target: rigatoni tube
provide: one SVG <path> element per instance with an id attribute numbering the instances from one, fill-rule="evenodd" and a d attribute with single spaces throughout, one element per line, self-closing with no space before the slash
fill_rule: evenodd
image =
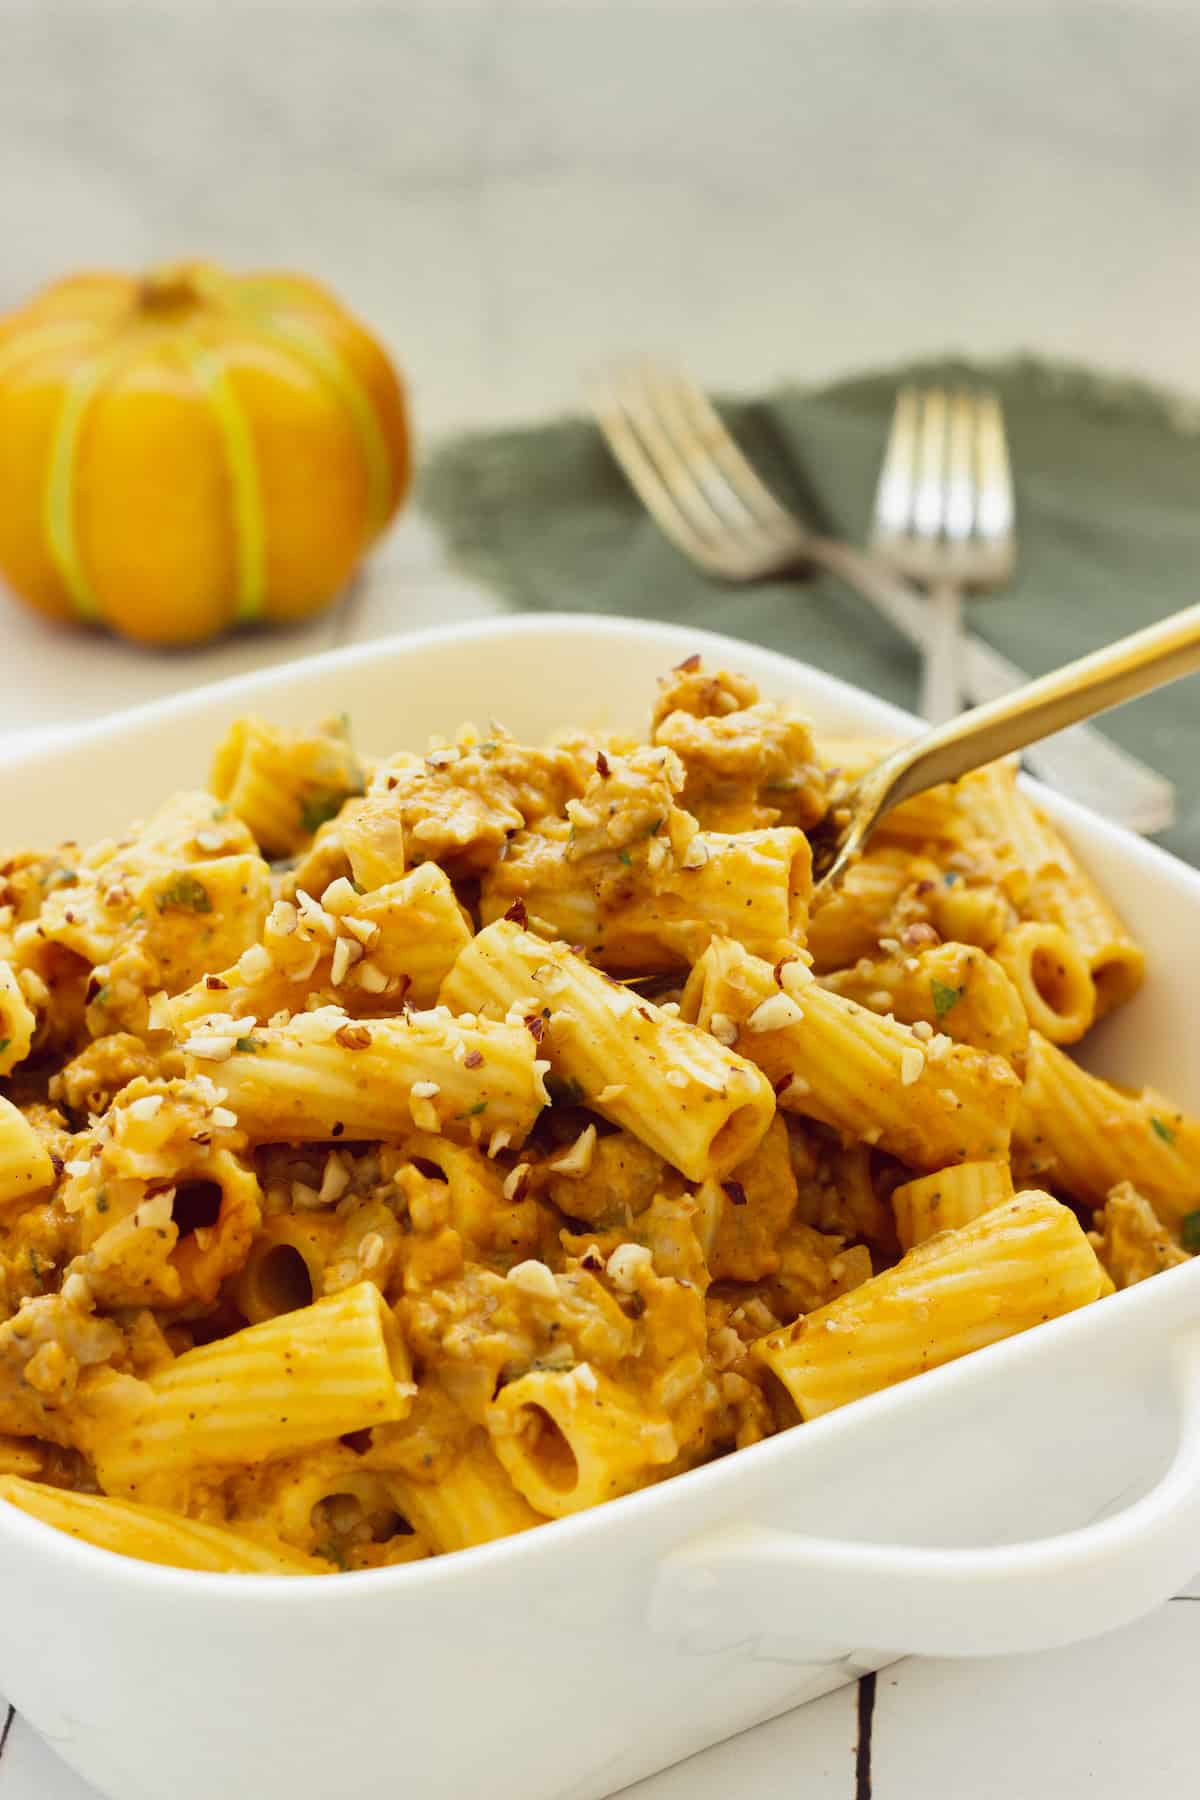
<path id="1" fill-rule="evenodd" d="M 442 1554 L 518 1533 L 544 1522 L 544 1515 L 535 1511 L 517 1490 L 483 1431 L 475 1432 L 458 1457 L 436 1480 L 426 1481 L 399 1474 L 383 1475 L 398 1511 Z"/>
<path id="2" fill-rule="evenodd" d="M 1183 1113 L 1171 1100 L 1149 1088 L 1130 1092 L 1082 1069 L 1065 1053 L 1035 1032 L 1031 1038 L 1026 1078 L 1013 1131 L 1014 1159 L 1020 1171 L 1033 1180 L 1044 1178 L 1073 1197 L 1092 1205 L 1101 1205 L 1114 1185 L 1130 1180 L 1164 1221 L 1175 1224 L 1200 1205 L 1200 1120 Z"/>
<path id="3" fill-rule="evenodd" d="M 909 1252 L 896 1266 L 782 1330 L 757 1341 L 754 1352 L 787 1389 L 805 1421 L 1094 1301 L 1108 1288 L 1104 1272 L 1072 1211 L 1043 1192 L 1026 1192 L 955 1231 L 942 1233 Z"/>
<path id="4" fill-rule="evenodd" d="M 604 976 L 560 943 L 544 941 L 511 921 L 501 919 L 480 932 L 463 952 L 442 988 L 442 1001 L 460 1011 L 526 1009 L 531 1034 L 538 1036 L 540 1051 L 577 1100 L 623 1126 L 693 1180 L 726 1173 L 754 1149 L 768 1128 L 775 1107 L 770 1085 L 752 1062 Z"/>
<path id="5" fill-rule="evenodd" d="M 585 948 L 599 967 L 626 972 L 657 972 L 690 966 L 715 935 L 727 935 L 773 960 L 788 944 L 804 944 L 811 879 L 811 850 L 800 830 L 781 827 L 737 833 L 695 832 L 679 850 L 672 841 L 652 844 L 650 857 L 625 867 L 617 850 L 573 860 L 568 842 L 547 829 L 517 835 L 504 858 L 485 878 L 480 910 L 485 923 L 501 917 L 520 897 L 535 929 Z"/>
<path id="6" fill-rule="evenodd" d="M 309 1142 L 336 1137 L 398 1141 L 417 1128 L 444 1132 L 465 1141 L 479 1141 L 501 1128 L 515 1145 L 523 1141 L 546 1100 L 534 1040 L 524 1026 L 456 1019 L 445 1007 L 367 1022 L 353 1021 L 335 1007 L 297 1016 L 283 1026 L 259 1028 L 235 1041 L 210 1022 L 182 1043 L 190 1073 L 210 1075 L 220 1083 L 241 1127 L 254 1142 Z"/>
<path id="7" fill-rule="evenodd" d="M 903 1025 L 924 1021 L 954 1041 L 971 1044 L 1011 1061 L 1024 1055 L 1030 1030 L 1020 995 L 1011 978 L 994 958 L 973 944 L 945 943 L 926 949 L 890 955 L 877 960 L 861 959 L 850 968 L 822 977 L 822 986 L 879 1014 L 891 1013 Z"/>
<path id="8" fill-rule="evenodd" d="M 980 838 L 986 839 L 991 853 L 1008 872 L 1007 881 L 1022 917 L 1059 925 L 1081 953 L 1095 984 L 1097 1018 L 1132 996 L 1144 978 L 1145 954 L 1057 829 L 1017 785 L 1015 764 L 1004 760 L 965 777 L 958 787 L 961 807 Z"/>
<path id="9" fill-rule="evenodd" d="M 149 1479 L 202 1466 L 252 1464 L 407 1415 L 415 1393 L 407 1351 L 395 1321 L 374 1284 L 365 1281 L 296 1311 L 288 1312 L 188 1352 L 139 1383 L 99 1383 L 89 1396 L 81 1388 L 78 1419 L 81 1446 L 92 1455 L 102 1487 L 110 1493 L 132 1494 Z"/>
<path id="10" fill-rule="evenodd" d="M 0 1498 L 48 1525 L 102 1549 L 139 1560 L 184 1569 L 221 1573 L 245 1573 L 290 1576 L 329 1573 L 331 1565 L 280 1543 L 271 1543 L 259 1529 L 251 1537 L 229 1527 L 200 1522 L 163 1509 L 98 1495 L 76 1493 L 9 1476 L 0 1477 Z"/>
<path id="11" fill-rule="evenodd" d="M 915 1169 L 937 1169 L 956 1162 L 1004 1157 L 1021 1083 L 1001 1058 L 942 1038 L 923 1041 L 909 1027 L 873 1013 L 820 985 L 800 961 L 773 967 L 728 940 L 718 940 L 694 968 L 682 1000 L 685 1015 L 729 1041 L 759 1065 L 774 1086 L 781 1107 L 827 1124 L 852 1140 L 879 1146 Z"/>
<path id="12" fill-rule="evenodd" d="M 993 1207 L 1013 1197 L 1014 1188 L 1009 1164 L 1005 1161 L 961 1163 L 903 1184 L 893 1191 L 892 1204 L 900 1245 L 906 1251 L 943 1230 L 960 1228 Z"/>
<path id="13" fill-rule="evenodd" d="M 534 1370 L 503 1387 L 487 1412 L 487 1423 L 495 1452 L 516 1488 L 538 1512 L 557 1518 L 595 1505 L 643 1485 L 679 1454 L 671 1423 L 650 1414 L 642 1402 L 609 1378 L 583 1365 L 568 1371 Z"/>
<path id="14" fill-rule="evenodd" d="M 23 995 L 13 968 L 9 962 L 0 959 L 0 1076 L 7 1075 L 28 1055 L 36 1026 L 36 1016 Z"/>
<path id="15" fill-rule="evenodd" d="M 1076 942 L 1062 926 L 1051 922 L 1028 920 L 1010 929 L 993 948 L 992 957 L 1008 974 L 1016 988 L 1030 1026 L 1054 1043 L 1072 1043 L 1083 1037 L 1096 1015 L 1097 991 L 1087 960 Z"/>
<path id="16" fill-rule="evenodd" d="M 20 1110 L 7 1099 L 0 1095 L 0 1209 L 11 1202 L 24 1202 L 53 1185 L 54 1166 L 48 1150 Z"/>

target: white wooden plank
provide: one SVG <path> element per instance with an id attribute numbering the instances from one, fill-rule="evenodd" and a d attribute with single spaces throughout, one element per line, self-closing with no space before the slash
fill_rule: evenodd
<path id="1" fill-rule="evenodd" d="M 99 1800 L 98 1792 L 70 1770 L 21 1717 L 14 1719 L 0 1762 L 0 1797 L 4 1800 Z"/>
<path id="2" fill-rule="evenodd" d="M 914 1800 L 927 1796 L 970 1796 L 970 1800 L 1075 1800 L 1127 1800 L 1134 1794 L 1165 1800 L 1193 1791 L 1198 1767 L 1194 1707 L 1195 1671 L 1200 1655 L 1200 1605 L 1177 1600 L 1118 1633 L 1068 1649 L 1024 1657 L 978 1661 L 909 1661 L 880 1673 L 873 1738 L 873 1800 Z"/>
<path id="3" fill-rule="evenodd" d="M 857 1684 L 853 1683 L 739 1736 L 623 1791 L 622 1800 L 727 1800 L 734 1794 L 741 1800 L 840 1800 L 850 1800 L 854 1792 L 855 1747 L 857 1728 Z"/>

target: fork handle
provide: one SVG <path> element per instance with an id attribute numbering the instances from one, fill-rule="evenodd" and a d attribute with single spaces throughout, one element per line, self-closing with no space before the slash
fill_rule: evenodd
<path id="1" fill-rule="evenodd" d="M 1175 820 L 1175 790 L 1171 782 L 1088 725 L 1078 724 L 1030 748 L 1025 760 L 1032 771 L 1051 786 L 1132 830 L 1147 834 L 1168 828 Z M 909 584 L 870 556 L 843 542 L 815 537 L 805 542 L 806 559 L 823 567 L 874 604 L 883 616 L 916 646 L 923 647 L 926 633 L 925 601 Z M 974 701 L 990 701 L 1027 683 L 1029 676 L 977 637 L 964 635 L 962 658 L 963 688 Z"/>
<path id="2" fill-rule="evenodd" d="M 931 585 L 925 604 L 927 613 L 925 654 L 923 660 L 920 707 L 923 718 L 931 724 L 941 724 L 955 717 L 961 709 L 962 592 L 958 585 L 951 581 L 940 581 Z"/>

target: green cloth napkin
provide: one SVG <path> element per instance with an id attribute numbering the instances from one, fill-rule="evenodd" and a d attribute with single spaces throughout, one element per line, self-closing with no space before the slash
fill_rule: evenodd
<path id="1" fill-rule="evenodd" d="M 1032 675 L 1041 673 L 1200 598 L 1200 408 L 1137 384 L 1024 358 L 989 367 L 944 361 L 865 375 L 812 391 L 788 387 L 764 400 L 730 402 L 721 408 L 745 450 L 778 496 L 824 533 L 862 543 L 867 533 L 875 482 L 897 387 L 903 379 L 986 380 L 1001 394 L 1008 425 L 1017 496 L 1019 564 L 1011 587 L 967 604 L 972 629 Z M 450 440 L 435 450 L 423 479 L 421 500 L 455 560 L 519 608 L 611 613 L 692 623 L 781 650 L 903 705 L 915 705 L 918 656 L 866 603 L 829 576 L 778 579 L 739 589 L 708 579 L 669 544 L 650 520 L 590 422 L 571 420 Z M 1178 822 L 1160 841 L 1200 864 L 1200 676 L 1108 714 L 1102 729 L 1178 784 Z"/>

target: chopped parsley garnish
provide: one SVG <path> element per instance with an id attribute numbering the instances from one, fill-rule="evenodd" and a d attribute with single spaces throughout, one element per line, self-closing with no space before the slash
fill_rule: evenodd
<path id="1" fill-rule="evenodd" d="M 632 858 L 628 850 L 623 849 L 618 854 L 618 859 L 624 866 L 629 867 L 632 863 Z"/>
<path id="2" fill-rule="evenodd" d="M 98 1191 L 96 1197 L 96 1211 L 101 1214 L 106 1213 L 109 1208 L 109 1202 L 107 1196 L 106 1189 L 102 1186 Z"/>
<path id="3" fill-rule="evenodd" d="M 651 823 L 645 834 L 648 838 L 655 837 L 665 823 L 665 817 L 660 816 Z"/>
<path id="4" fill-rule="evenodd" d="M 939 1021 L 943 1019 L 963 997 L 966 988 L 947 985 L 934 978 L 931 981 L 931 994 L 936 1015 Z"/>
<path id="5" fill-rule="evenodd" d="M 488 1102 L 486 1099 L 477 1103 L 473 1106 L 465 1111 L 455 1116 L 456 1120 L 461 1120 L 478 1116 L 487 1110 Z"/>
<path id="6" fill-rule="evenodd" d="M 946 872 L 943 877 L 944 885 L 948 887 L 952 886 L 962 878 L 960 874 L 956 871 L 951 870 Z"/>
<path id="7" fill-rule="evenodd" d="M 12 1040 L 8 1037 L 0 1038 L 0 1055 L 9 1048 Z"/>
<path id="8" fill-rule="evenodd" d="M 1168 1145 L 1175 1145 L 1175 1131 L 1156 1116 L 1152 1116 L 1151 1124 L 1156 1134 Z"/>
<path id="9" fill-rule="evenodd" d="M 47 890 L 78 885 L 79 877 L 75 870 L 63 866 L 59 866 L 53 870 L 47 878 L 46 884 Z"/>
<path id="10" fill-rule="evenodd" d="M 303 829 L 310 835 L 315 834 L 321 826 L 337 816 L 346 797 L 344 792 L 329 790 L 316 790 L 300 801 L 300 818 Z"/>
<path id="11" fill-rule="evenodd" d="M 207 914 L 213 911 L 212 901 L 208 889 L 194 876 L 185 872 L 178 875 L 171 884 L 159 892 L 155 899 L 159 913 L 169 910 L 189 911 L 198 914 Z"/>
<path id="12" fill-rule="evenodd" d="M 40 1291 L 44 1291 L 45 1283 L 42 1271 L 41 1260 L 36 1250 L 30 1247 L 28 1257 L 31 1274 L 36 1281 Z"/>
<path id="13" fill-rule="evenodd" d="M 1200 1210 L 1194 1210 L 1183 1216 L 1181 1227 L 1181 1236 L 1183 1247 L 1187 1250 L 1193 1252 L 1200 1251 Z"/>
<path id="14" fill-rule="evenodd" d="M 235 1048 L 239 1051 L 246 1053 L 257 1053 L 262 1046 L 262 1040 L 250 1035 L 240 1037 L 235 1040 Z"/>

